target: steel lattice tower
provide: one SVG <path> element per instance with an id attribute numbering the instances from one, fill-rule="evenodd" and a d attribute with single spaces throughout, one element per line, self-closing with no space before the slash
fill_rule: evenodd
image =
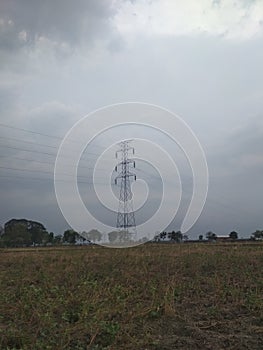
<path id="1" fill-rule="evenodd" d="M 117 217 L 117 221 L 116 225 L 118 229 L 121 229 L 127 233 L 132 234 L 132 238 L 134 238 L 134 233 L 136 236 L 136 226 L 135 217 L 133 209 L 133 201 L 131 189 L 131 185 L 130 178 L 136 181 L 136 175 L 130 171 L 131 164 L 135 169 L 135 161 L 129 158 L 130 153 L 134 154 L 134 148 L 129 145 L 132 140 L 127 140 L 119 143 L 120 149 L 116 153 L 116 158 L 118 158 L 118 154 L 121 153 L 121 161 L 116 167 L 115 169 L 117 172 L 119 167 L 121 169 L 115 179 L 115 184 L 117 184 L 119 178 L 121 181 L 119 200 L 119 205 Z"/>

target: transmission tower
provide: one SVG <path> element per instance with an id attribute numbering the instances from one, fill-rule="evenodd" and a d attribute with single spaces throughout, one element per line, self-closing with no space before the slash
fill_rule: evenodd
<path id="1" fill-rule="evenodd" d="M 115 184 L 117 185 L 119 178 L 121 182 L 119 200 L 119 206 L 118 210 L 116 227 L 121 230 L 127 234 L 131 234 L 130 238 L 136 238 L 136 228 L 135 217 L 133 209 L 133 201 L 131 189 L 131 183 L 130 178 L 136 181 L 136 175 L 130 171 L 131 166 L 135 169 L 135 161 L 129 158 L 129 155 L 135 153 L 134 148 L 129 145 L 132 140 L 127 140 L 119 143 L 120 148 L 116 153 L 116 158 L 118 158 L 118 155 L 121 154 L 121 161 L 115 168 L 116 172 L 120 169 L 118 174 L 115 179 Z"/>

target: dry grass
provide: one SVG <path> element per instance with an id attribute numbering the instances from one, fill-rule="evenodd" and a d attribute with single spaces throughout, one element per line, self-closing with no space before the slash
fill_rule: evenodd
<path id="1" fill-rule="evenodd" d="M 19 250 L 0 250 L 0 349 L 43 349 L 88 349 L 92 350 L 113 349 L 160 349 L 214 349 L 263 349 L 263 276 L 262 272 L 263 260 L 263 246 L 259 244 L 244 245 L 238 244 L 228 244 L 224 245 L 210 244 L 152 245 L 148 244 L 137 248 L 116 250 L 99 247 L 73 248 L 50 248 Z"/>

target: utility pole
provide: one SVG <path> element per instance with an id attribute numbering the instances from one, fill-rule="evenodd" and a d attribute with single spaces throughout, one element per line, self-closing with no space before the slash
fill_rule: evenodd
<path id="1" fill-rule="evenodd" d="M 130 153 L 135 154 L 134 148 L 130 146 L 131 140 L 126 140 L 119 143 L 120 148 L 116 153 L 116 157 L 117 159 L 120 152 L 121 156 L 121 162 L 115 167 L 115 171 L 119 171 L 117 170 L 120 169 L 118 174 L 115 179 L 115 184 L 117 185 L 119 179 L 121 182 L 119 200 L 119 206 L 118 210 L 116 227 L 121 230 L 124 231 L 125 239 L 129 238 L 136 239 L 136 228 L 135 217 L 133 209 L 133 196 L 131 190 L 131 185 L 130 178 L 136 181 L 136 175 L 129 170 L 132 165 L 135 169 L 135 161 L 129 158 Z M 127 235 L 131 235 L 130 237 Z"/>

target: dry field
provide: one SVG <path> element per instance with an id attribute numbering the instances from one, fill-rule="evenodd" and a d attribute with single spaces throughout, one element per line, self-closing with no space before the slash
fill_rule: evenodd
<path id="1" fill-rule="evenodd" d="M 78 247 L 0 250 L 0 349 L 21 349 L 25 350 L 66 349 L 114 349 L 136 350 L 207 349 L 215 350 L 222 349 L 263 349 L 263 244 L 242 244 L 149 244 L 135 248 L 123 249 L 109 249 L 95 246 L 85 247 Z"/>

